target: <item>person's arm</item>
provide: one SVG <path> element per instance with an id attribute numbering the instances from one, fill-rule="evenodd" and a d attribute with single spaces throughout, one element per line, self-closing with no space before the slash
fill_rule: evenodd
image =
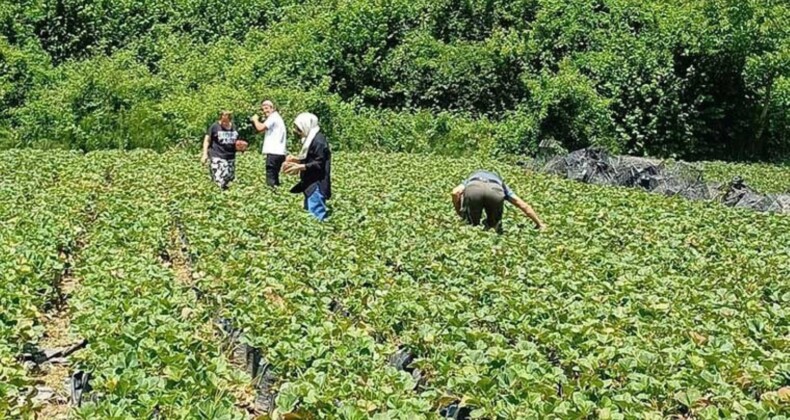
<path id="1" fill-rule="evenodd" d="M 518 208 L 529 218 L 535 223 L 537 228 L 541 230 L 545 230 L 546 226 L 540 219 L 536 213 L 529 204 L 524 201 L 516 196 L 514 195 L 506 199 Z"/>
<path id="2" fill-rule="evenodd" d="M 459 217 L 462 217 L 461 209 L 461 205 L 463 194 L 465 188 L 463 184 L 456 186 L 452 191 L 452 199 L 455 210 Z"/>
<path id="3" fill-rule="evenodd" d="M 208 158 L 208 148 L 210 144 L 211 139 L 209 133 L 204 136 L 203 146 L 202 151 L 201 164 L 205 164 L 207 162 Z"/>
<path id="4" fill-rule="evenodd" d="M 262 132 L 268 130 L 269 127 L 266 124 L 264 120 L 264 122 L 260 122 L 259 118 L 260 118 L 257 114 L 253 116 L 251 120 L 257 132 Z"/>
<path id="5" fill-rule="evenodd" d="M 298 174 L 306 169 L 306 165 L 302 163 L 298 161 L 286 161 L 283 165 L 284 170 L 283 170 L 285 174 L 289 175 Z"/>
<path id="6" fill-rule="evenodd" d="M 327 145 L 324 140 L 314 143 L 315 147 L 315 152 L 316 158 L 309 162 L 302 165 L 304 170 L 322 170 L 324 167 L 328 158 L 328 149 Z"/>
<path id="7" fill-rule="evenodd" d="M 302 162 L 297 156 L 291 155 L 287 155 L 285 160 L 281 166 L 281 171 L 286 174 L 291 175 L 289 174 L 294 174 L 299 172 L 302 170 L 294 167 L 300 167 Z"/>
<path id="8" fill-rule="evenodd" d="M 315 151 L 316 158 L 309 162 L 305 163 L 298 163 L 302 161 L 294 159 L 292 164 L 287 166 L 285 172 L 287 174 L 293 174 L 309 170 L 321 170 L 328 159 L 328 148 L 325 141 L 318 141 L 314 140 L 314 143 L 310 146 L 315 148 L 314 153 Z M 288 162 L 288 158 L 286 158 L 286 162 Z"/>

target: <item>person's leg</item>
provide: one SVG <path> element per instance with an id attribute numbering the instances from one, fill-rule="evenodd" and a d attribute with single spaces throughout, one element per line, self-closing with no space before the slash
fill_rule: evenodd
<path id="1" fill-rule="evenodd" d="M 227 189 L 230 182 L 235 179 L 235 160 L 227 160 L 219 158 L 212 158 L 211 167 L 212 177 L 215 183 L 223 190 Z"/>
<path id="2" fill-rule="evenodd" d="M 227 168 L 226 175 L 225 188 L 227 188 L 230 183 L 235 180 L 236 167 L 235 163 L 235 159 L 231 160 L 227 160 Z"/>
<path id="3" fill-rule="evenodd" d="M 327 212 L 326 201 L 324 197 L 318 188 L 307 198 L 307 209 L 314 217 L 320 221 L 324 221 L 327 216 Z"/>
<path id="4" fill-rule="evenodd" d="M 485 225 L 486 229 L 494 228 L 498 234 L 502 234 L 503 230 L 502 225 L 502 220 L 505 196 L 504 191 L 499 185 L 493 184 L 489 184 L 485 197 L 486 222 Z"/>
<path id="5" fill-rule="evenodd" d="M 235 160 L 216 159 L 216 164 L 217 168 L 215 177 L 218 185 L 222 190 L 226 190 L 228 188 L 229 184 L 235 177 Z"/>
<path id="6" fill-rule="evenodd" d="M 224 160 L 219 158 L 211 158 L 210 169 L 211 177 L 213 182 L 217 184 L 219 188 L 224 188 Z"/>
<path id="7" fill-rule="evenodd" d="M 273 177 L 273 159 L 271 154 L 267 154 L 265 161 L 265 167 L 266 179 L 267 185 L 271 186 L 275 186 L 275 181 Z"/>
<path id="8" fill-rule="evenodd" d="M 209 164 L 207 165 L 209 178 L 211 182 L 217 183 L 216 182 L 216 167 L 214 162 L 214 158 L 210 158 L 209 160 Z"/>
<path id="9" fill-rule="evenodd" d="M 279 178 L 281 168 L 286 159 L 286 155 L 273 155 L 274 165 L 273 174 L 273 178 L 275 182 L 275 185 L 280 185 L 280 176 Z"/>
<path id="10" fill-rule="evenodd" d="M 465 187 L 462 199 L 462 215 L 465 221 L 471 225 L 476 226 L 480 224 L 484 202 L 485 188 L 485 184 L 478 181 L 471 182 Z"/>
<path id="11" fill-rule="evenodd" d="M 280 165 L 278 165 L 278 161 L 279 155 L 266 154 L 266 178 L 268 186 L 275 186 L 279 185 L 279 175 Z"/>

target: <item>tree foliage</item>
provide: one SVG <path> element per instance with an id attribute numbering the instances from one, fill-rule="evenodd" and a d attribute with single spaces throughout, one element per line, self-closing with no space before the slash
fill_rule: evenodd
<path id="1" fill-rule="evenodd" d="M 787 105 L 790 74 L 790 6 L 781 0 L 567 0 L 429 0 L 335 0 L 331 2 L 255 0 L 228 3 L 211 0 L 125 0 L 114 2 L 87 0 L 1 0 L 0 11 L 0 99 L 3 105 L 2 146 L 69 147 L 85 149 L 146 146 L 160 149 L 198 135 L 220 107 L 232 107 L 241 112 L 250 112 L 263 93 L 276 93 L 281 100 L 298 106 L 319 105 L 314 111 L 332 118 L 331 125 L 340 146 L 357 149 L 376 144 L 390 150 L 434 150 L 413 145 L 421 138 L 439 135 L 424 131 L 426 124 L 446 136 L 440 151 L 531 152 L 541 139 L 557 139 L 570 148 L 600 144 L 621 152 L 700 159 L 785 160 L 790 156 L 790 109 Z M 53 97 L 76 105 L 47 112 L 43 103 Z M 83 95 L 99 94 L 101 104 L 74 104 Z M 65 126 L 48 119 L 57 111 Z M 283 108 L 294 115 L 308 108 Z M 85 122 L 95 105 L 102 110 Z"/>
<path id="2" fill-rule="evenodd" d="M 221 194 L 195 155 L 182 151 L 90 152 L 11 150 L 0 155 L 0 286 L 0 417 L 34 418 L 35 374 L 24 369 L 18 355 L 42 338 L 45 306 L 62 292 L 52 279 L 67 271 L 74 277 L 69 293 L 70 337 L 84 337 L 90 345 L 69 357 L 69 368 L 91 372 L 91 391 L 71 417 L 86 418 L 249 418 L 244 402 L 251 402 L 250 377 L 229 363 L 216 320 L 223 317 L 242 332 L 241 342 L 262 351 L 280 417 L 368 419 L 438 418 L 440 408 L 458 399 L 473 412 L 471 418 L 658 419 L 783 418 L 790 412 L 790 344 L 787 334 L 790 306 L 788 251 L 790 218 L 532 174 L 496 159 L 386 153 L 335 153 L 332 217 L 319 224 L 302 207 L 302 196 L 273 191 L 265 184 L 264 159 L 255 152 L 237 156 L 237 180 Z M 541 233 L 514 206 L 504 208 L 504 236 L 462 223 L 453 210 L 448 191 L 480 166 L 499 172 L 518 195 L 531 203 L 550 227 Z M 788 186 L 790 167 L 708 163 L 708 174 L 727 178 L 732 170 L 744 175 L 748 183 L 767 190 Z M 391 365 L 387 359 L 402 346 L 412 353 L 425 382 Z M 284 175 L 285 189 L 297 178 Z"/>

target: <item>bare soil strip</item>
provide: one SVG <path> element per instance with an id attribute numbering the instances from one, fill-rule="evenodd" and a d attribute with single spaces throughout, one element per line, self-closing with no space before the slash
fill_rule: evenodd
<path id="1" fill-rule="evenodd" d="M 85 247 L 83 230 L 77 237 L 75 249 L 71 252 L 61 252 L 60 256 L 64 263 L 64 270 L 54 282 L 57 294 L 57 298 L 49 310 L 41 314 L 39 321 L 44 327 L 44 334 L 37 344 L 36 364 L 33 368 L 33 375 L 37 383 L 37 394 L 35 398 L 40 405 L 40 409 L 37 413 L 37 418 L 48 419 L 65 419 L 70 408 L 68 390 L 68 379 L 72 370 L 68 357 L 71 353 L 80 349 L 81 338 L 70 335 L 71 317 L 69 303 L 69 298 L 80 286 L 80 279 L 73 274 L 75 257 Z M 96 217 L 94 210 L 89 206 L 87 210 L 87 225 L 92 224 Z M 49 354 L 58 349 L 57 353 L 65 352 L 67 354 Z"/>

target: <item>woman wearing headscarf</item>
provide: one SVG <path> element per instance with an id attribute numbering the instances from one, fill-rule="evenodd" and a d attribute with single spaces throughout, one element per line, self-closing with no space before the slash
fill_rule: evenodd
<path id="1" fill-rule="evenodd" d="M 325 220 L 328 216 L 326 203 L 331 197 L 331 152 L 325 136 L 320 131 L 317 117 L 310 113 L 302 113 L 297 116 L 294 122 L 296 134 L 302 139 L 302 146 L 299 155 L 295 156 L 291 155 L 287 157 L 282 170 L 287 174 L 300 174 L 300 182 L 291 189 L 291 193 L 304 193 L 304 208 L 320 221 Z"/>

